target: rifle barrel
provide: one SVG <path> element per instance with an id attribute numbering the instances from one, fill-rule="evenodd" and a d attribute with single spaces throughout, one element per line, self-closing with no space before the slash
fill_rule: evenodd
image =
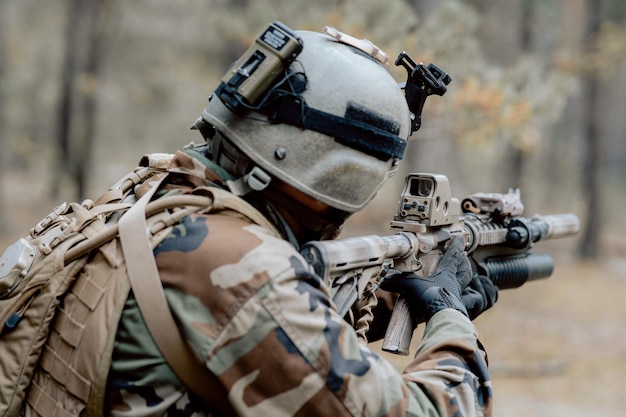
<path id="1" fill-rule="evenodd" d="M 580 230 L 580 223 L 579 219 L 575 214 L 570 213 L 560 214 L 537 216 L 532 221 L 543 221 L 548 227 L 547 235 L 542 237 L 546 239 L 551 239 L 571 236 L 577 234 Z"/>

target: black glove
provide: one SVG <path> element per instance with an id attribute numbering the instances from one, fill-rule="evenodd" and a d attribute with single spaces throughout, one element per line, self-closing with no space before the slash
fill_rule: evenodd
<path id="1" fill-rule="evenodd" d="M 447 308 L 457 309 L 469 317 L 467 310 L 461 301 L 462 292 L 472 279 L 473 275 L 469 261 L 464 253 L 464 240 L 460 235 L 453 239 L 432 275 L 428 277 L 421 277 L 411 273 L 398 273 L 389 275 L 381 282 L 381 288 L 387 291 L 400 293 L 404 295 L 413 315 L 418 321 L 427 320 L 438 311 Z"/>
<path id="2" fill-rule="evenodd" d="M 473 320 L 483 312 L 492 307 L 496 302 L 498 298 L 498 287 L 494 285 L 492 281 L 486 277 L 481 275 L 475 275 L 468 285 L 463 290 L 461 294 L 461 301 L 466 308 L 470 319 Z"/>

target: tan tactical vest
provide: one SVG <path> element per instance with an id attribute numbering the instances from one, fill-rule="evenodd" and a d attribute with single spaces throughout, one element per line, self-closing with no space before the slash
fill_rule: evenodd
<path id="1" fill-rule="evenodd" d="M 43 347 L 41 358 L 34 371 L 32 381 L 27 390 L 22 412 L 25 416 L 52 416 L 56 417 L 85 416 L 99 416 L 103 414 L 107 379 L 118 322 L 131 286 L 129 279 L 130 269 L 117 233 L 111 236 L 111 224 L 117 221 L 115 213 L 106 224 L 94 222 L 80 231 L 88 238 L 64 253 L 66 262 L 81 256 L 80 262 L 73 265 L 75 278 L 53 318 L 49 336 Z M 279 234 L 262 215 L 246 202 L 226 191 L 212 187 L 201 187 L 194 190 L 194 195 L 177 200 L 177 196 L 159 198 L 148 205 L 143 218 L 147 223 L 150 256 L 153 262 L 152 250 L 169 232 L 174 224 L 192 212 L 214 212 L 246 218 Z M 143 159 L 148 166 L 137 168 L 97 200 L 91 212 L 118 210 L 128 210 L 128 204 L 124 204 L 135 185 L 158 173 L 163 173 L 171 155 L 155 154 Z M 205 385 L 200 391 L 204 390 L 214 376 L 207 373 L 198 373 L 198 364 L 194 363 L 194 378 Z M 176 372 L 176 368 L 155 336 L 156 330 L 147 325 L 168 362 Z M 217 409 L 223 410 L 223 404 L 215 404 L 200 393 L 202 397 Z M 187 381 L 183 375 L 182 379 L 193 390 L 198 381 Z M 166 307 L 165 311 L 152 311 L 157 314 L 170 314 Z M 145 315 L 140 300 L 139 307 Z M 145 265 L 134 265 L 140 269 Z M 146 230 L 141 224 L 139 230 Z"/>

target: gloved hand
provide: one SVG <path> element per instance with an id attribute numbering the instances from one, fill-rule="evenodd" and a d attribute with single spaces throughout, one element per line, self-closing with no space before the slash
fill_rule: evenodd
<path id="1" fill-rule="evenodd" d="M 493 306 L 496 302 L 498 298 L 498 287 L 494 285 L 492 281 L 483 275 L 475 275 L 470 282 L 463 290 L 461 294 L 461 301 L 466 308 L 470 319 L 473 320 L 485 311 Z"/>
<path id="2" fill-rule="evenodd" d="M 472 280 L 473 273 L 468 259 L 464 253 L 464 239 L 460 236 L 456 236 L 449 245 L 433 274 L 428 277 L 421 277 L 412 273 L 400 273 L 388 275 L 381 283 L 381 288 L 387 291 L 400 293 L 404 295 L 413 315 L 419 321 L 428 320 L 437 312 L 446 308 L 454 308 L 469 317 L 467 309 L 461 301 L 463 290 Z M 474 294 L 467 293 L 468 301 L 473 300 Z"/>

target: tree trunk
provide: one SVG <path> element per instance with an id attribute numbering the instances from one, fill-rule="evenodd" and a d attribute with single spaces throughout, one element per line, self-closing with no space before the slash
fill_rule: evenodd
<path id="1" fill-rule="evenodd" d="M 7 72 L 6 35 L 4 29 L 4 25 L 0 24 L 0 196 L 3 196 L 0 199 L 0 233 L 5 232 L 7 225 L 7 221 L 5 213 L 4 194 L 4 184 L 3 180 L 4 176 L 6 161 L 6 155 L 8 155 L 5 135 L 6 111 L 6 70 Z M 5 0 L 0 0 L 0 19 L 4 16 Z"/>
<path id="2" fill-rule="evenodd" d="M 534 14 L 534 0 L 526 0 L 521 2 L 520 25 L 519 39 L 520 41 L 519 46 L 521 55 L 531 54 L 533 41 L 532 34 L 532 25 Z M 514 188 L 523 188 L 523 181 L 525 161 L 526 158 L 523 150 L 518 146 L 510 146 L 510 160 L 509 158 L 510 168 L 509 173 L 511 181 L 510 186 Z"/>
<path id="3" fill-rule="evenodd" d="M 75 163 L 76 167 L 75 178 L 78 196 L 81 200 L 86 197 L 89 173 L 89 168 L 91 164 L 97 111 L 97 94 L 99 82 L 102 32 L 101 27 L 101 13 L 104 0 L 83 0 L 85 11 L 85 19 L 90 21 L 85 30 L 87 53 L 84 65 L 84 73 L 81 79 L 81 87 L 79 95 L 82 109 L 81 126 L 77 133 L 77 141 L 79 145 Z"/>
<path id="4" fill-rule="evenodd" d="M 51 190 L 54 197 L 59 195 L 61 182 L 69 177 L 75 189 L 76 197 L 81 200 L 86 194 L 88 169 L 91 157 L 96 111 L 96 94 L 100 60 L 99 56 L 101 39 L 100 20 L 102 0 L 72 0 L 69 7 L 69 16 L 66 33 L 66 52 L 58 104 L 57 147 L 57 169 Z"/>
<path id="5" fill-rule="evenodd" d="M 61 184 L 67 175 L 71 172 L 70 159 L 70 150 L 73 101 L 73 86 L 75 78 L 75 64 L 77 52 L 76 44 L 78 41 L 77 31 L 79 14 L 75 12 L 77 0 L 73 0 L 69 8 L 69 18 L 67 24 L 65 35 L 65 44 L 66 46 L 64 63 L 61 75 L 60 91 L 57 106 L 56 151 L 55 155 L 56 163 L 51 188 L 51 193 L 53 198 L 57 198 L 60 191 Z"/>
<path id="6" fill-rule="evenodd" d="M 599 251 L 599 242 L 602 216 L 601 191 L 599 179 L 601 144 L 601 139 L 598 116 L 598 91 L 600 84 L 598 77 L 593 73 L 587 73 L 583 80 L 583 115 L 583 129 L 585 150 L 583 154 L 583 172 L 582 183 L 584 187 L 582 193 L 587 199 L 587 209 L 583 232 L 579 248 L 579 254 L 582 258 L 589 259 L 597 258 Z M 587 14 L 586 45 L 588 49 L 593 48 L 593 43 L 599 31 L 601 0 L 587 0 Z"/>

